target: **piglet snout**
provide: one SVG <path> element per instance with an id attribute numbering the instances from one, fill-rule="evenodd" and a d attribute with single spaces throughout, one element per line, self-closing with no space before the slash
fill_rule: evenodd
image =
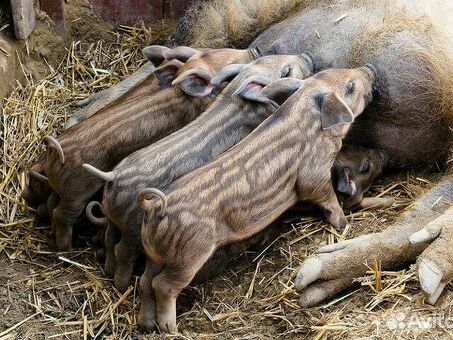
<path id="1" fill-rule="evenodd" d="M 346 167 L 339 171 L 337 180 L 337 184 L 336 188 L 338 192 L 345 194 L 347 194 L 353 196 L 357 193 L 357 188 L 356 183 L 352 180 L 350 180 L 350 169 Z"/>

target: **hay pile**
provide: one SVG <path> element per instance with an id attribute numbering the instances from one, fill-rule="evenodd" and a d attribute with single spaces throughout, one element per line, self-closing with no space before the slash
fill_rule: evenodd
<path id="1" fill-rule="evenodd" d="M 134 71 L 145 62 L 139 50 L 157 35 L 141 27 L 120 27 L 116 43 L 107 45 L 101 41 L 93 44 L 73 43 L 58 68 L 49 67 L 48 76 L 38 82 L 24 72 L 27 80 L 24 85 L 19 84 L 9 97 L 4 100 L 0 132 L 2 156 L 0 186 L 0 339 L 80 339 L 97 338 L 120 339 L 141 337 L 136 328 L 135 310 L 138 306 L 138 281 L 123 294 L 116 292 L 110 280 L 106 279 L 101 267 L 95 262 L 93 250 L 85 246 L 66 253 L 55 253 L 52 241 L 47 238 L 48 226 L 38 223 L 31 209 L 25 205 L 19 196 L 26 180 L 25 172 L 44 150 L 41 141 L 44 135 L 59 133 L 71 111 L 71 104 L 95 92 L 109 87 Z M 297 293 L 293 290 L 293 281 L 300 263 L 320 245 L 335 241 L 385 229 L 395 218 L 433 178 L 418 174 L 402 174 L 373 186 L 374 194 L 392 195 L 399 203 L 384 211 L 363 211 L 347 216 L 353 227 L 339 234 L 317 218 L 293 216 L 284 217 L 277 225 L 279 236 L 266 246 L 246 251 L 219 277 L 208 283 L 187 289 L 183 294 L 178 320 L 180 334 L 177 338 L 191 339 L 232 338 L 330 338 L 385 336 L 387 338 L 394 334 L 411 340 L 416 333 L 402 329 L 394 331 L 384 327 L 388 317 L 393 316 L 395 311 L 407 313 L 410 309 L 425 317 L 447 312 L 451 293 L 440 308 L 425 306 L 413 271 L 381 272 L 378 264 L 370 264 L 370 274 L 359 280 L 363 287 L 344 294 L 323 307 L 304 310 L 299 306 Z M 444 330 L 429 330 L 431 338 L 446 336 Z"/>

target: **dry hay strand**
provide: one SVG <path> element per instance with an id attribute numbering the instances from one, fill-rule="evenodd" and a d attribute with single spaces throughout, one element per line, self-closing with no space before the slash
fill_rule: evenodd
<path id="1" fill-rule="evenodd" d="M 99 42 L 92 44 L 74 43 L 57 69 L 49 68 L 49 76 L 38 81 L 28 76 L 26 84 L 19 84 L 10 96 L 5 99 L 1 123 L 2 156 L 0 194 L 0 339 L 102 339 L 138 339 L 140 335 L 136 327 L 136 313 L 139 302 L 136 276 L 131 287 L 123 294 L 116 291 L 94 259 L 93 250 L 85 246 L 66 253 L 56 253 L 47 236 L 48 227 L 41 225 L 19 196 L 25 182 L 25 172 L 42 153 L 41 140 L 44 135 L 58 133 L 69 115 L 72 103 L 104 88 L 109 87 L 138 68 L 144 61 L 139 51 L 143 44 L 148 43 L 149 33 L 139 27 L 121 27 L 117 43 L 110 45 Z M 427 316 L 445 311 L 448 307 L 428 308 L 424 305 L 415 276 L 409 272 L 392 273 L 375 270 L 359 281 L 364 287 L 341 294 L 336 300 L 318 308 L 304 309 L 299 306 L 299 297 L 294 288 L 294 279 L 301 263 L 321 245 L 385 229 L 423 190 L 429 188 L 436 176 L 408 173 L 380 181 L 372 188 L 370 195 L 383 195 L 395 197 L 397 203 L 389 209 L 352 212 L 347 215 L 351 226 L 340 234 L 319 218 L 292 213 L 285 216 L 276 226 L 277 237 L 266 246 L 244 251 L 222 275 L 207 283 L 186 289 L 179 304 L 178 319 L 180 333 L 169 338 L 189 339 L 222 338 L 226 339 L 301 338 L 334 339 L 348 337 L 353 338 L 376 335 L 389 337 L 394 333 L 380 326 L 392 312 L 418 308 L 417 313 Z M 397 333 L 402 338 L 412 339 L 412 333 Z M 432 332 L 433 338 L 446 332 Z M 376 276 L 380 276 L 380 285 L 376 285 Z M 160 338 L 157 334 L 146 338 Z"/>
<path id="2" fill-rule="evenodd" d="M 26 181 L 26 172 L 43 152 L 42 138 L 47 135 L 56 135 L 61 131 L 74 103 L 96 92 L 110 87 L 135 71 L 146 62 L 140 51 L 143 47 L 152 43 L 161 43 L 169 28 L 163 23 L 148 29 L 143 25 L 118 27 L 118 32 L 110 32 L 117 38 L 112 44 L 101 41 L 91 43 L 73 42 L 67 51 L 66 56 L 55 69 L 48 64 L 47 76 L 39 80 L 34 79 L 21 64 L 25 79 L 23 83 L 19 83 L 9 96 L 3 100 L 0 127 L 1 152 L 0 179 L 0 285 L 0 338 L 98 338 L 108 328 L 112 337 L 122 338 L 127 337 L 136 321 L 133 311 L 138 303 L 136 284 L 123 294 L 116 292 L 97 265 L 91 250 L 79 249 L 66 253 L 55 253 L 47 237 L 47 228 L 39 223 L 33 213 L 33 209 L 27 207 L 20 195 Z"/>

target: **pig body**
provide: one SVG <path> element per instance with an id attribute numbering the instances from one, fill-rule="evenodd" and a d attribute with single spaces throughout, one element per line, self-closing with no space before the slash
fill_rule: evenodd
<path id="1" fill-rule="evenodd" d="M 82 164 L 89 162 L 104 170 L 108 170 L 112 168 L 121 160 L 132 152 L 146 146 L 180 128 L 192 120 L 203 111 L 207 101 L 185 95 L 178 87 L 167 87 L 158 90 L 152 97 L 147 96 L 131 102 L 124 103 L 123 107 L 112 112 L 108 110 L 90 117 L 62 133 L 56 142 L 50 141 L 50 145 L 61 148 L 60 152 L 50 149 L 47 155 L 45 170 L 54 193 L 49 199 L 48 205 L 52 215 L 52 223 L 57 241 L 57 245 L 60 250 L 66 250 L 70 248 L 72 237 L 72 227 L 85 208 L 90 199 L 103 186 L 103 181 L 96 177 L 84 171 Z M 55 194 L 58 195 L 59 201 L 55 201 Z"/>
<path id="2" fill-rule="evenodd" d="M 162 331 L 176 331 L 176 297 L 219 246 L 249 238 L 263 229 L 299 200 L 303 199 L 314 202 L 322 208 L 328 221 L 337 227 L 345 227 L 346 220 L 337 200 L 331 181 L 331 167 L 341 146 L 341 142 L 355 116 L 361 113 L 371 97 L 371 86 L 374 78 L 366 68 L 353 70 L 334 70 L 319 73 L 304 81 L 287 81 L 298 85 L 293 92 L 303 83 L 302 88 L 282 105 L 280 109 L 237 145 L 210 163 L 178 179 L 162 192 L 156 189 L 145 189 L 138 195 L 137 204 L 145 213 L 143 220 L 142 233 L 143 244 L 147 257 L 162 271 L 155 277 L 141 280 L 141 289 L 149 289 L 145 284 L 151 280 L 156 303 L 157 323 Z M 145 328 L 153 323 L 152 302 L 144 298 L 140 318 Z M 352 81 L 357 89 L 343 97 L 343 93 L 348 93 Z M 280 97 L 281 89 L 276 85 L 276 97 Z M 158 201 L 153 200 L 154 195 L 159 197 Z M 144 275 L 152 272 L 147 270 Z"/>
<path id="3" fill-rule="evenodd" d="M 136 72 L 119 83 L 110 88 L 97 93 L 77 103 L 77 108 L 65 124 L 65 129 L 69 128 L 83 120 L 104 109 L 122 101 L 126 101 L 135 97 L 138 97 L 146 93 L 150 94 L 161 85 L 155 77 L 153 73 L 156 68 L 151 62 L 148 62 Z"/>
<path id="4" fill-rule="evenodd" d="M 453 4 L 447 0 L 437 0 L 429 2 L 416 2 L 407 0 L 365 1 L 328 1 L 296 0 L 275 2 L 256 0 L 239 1 L 215 0 L 185 19 L 191 32 L 176 35 L 188 37 L 199 46 L 249 46 L 257 48 L 264 54 L 293 53 L 310 52 L 322 62 L 323 67 L 355 67 L 360 64 L 370 63 L 378 68 L 380 75 L 378 93 L 373 103 L 355 123 L 346 140 L 351 143 L 384 150 L 389 156 L 388 167 L 414 166 L 445 160 L 450 151 L 451 135 L 449 128 L 453 122 L 453 57 Z M 212 26 L 222 26 L 221 30 L 199 29 Z M 269 28 L 263 31 L 262 23 L 267 24 Z M 222 13 L 237 13 L 234 17 Z M 295 14 L 291 9 L 298 7 Z M 225 25 L 219 25 L 219 18 Z M 266 10 L 270 5 L 273 11 Z"/>
<path id="5" fill-rule="evenodd" d="M 183 95 L 210 97 L 213 87 L 208 84 L 210 80 L 223 66 L 236 62 L 248 62 L 258 57 L 258 52 L 254 50 L 216 49 L 205 49 L 199 50 L 183 46 L 170 49 L 163 46 L 150 46 L 145 48 L 143 52 L 150 62 L 144 66 L 139 71 L 116 86 L 96 96 L 83 110 L 78 112 L 68 121 L 67 128 L 95 114 L 102 114 L 102 119 L 106 119 L 111 115 L 118 116 L 118 112 L 124 111 L 130 115 L 129 109 L 133 104 L 135 108 L 139 107 L 137 101 L 149 100 L 156 89 L 161 85 L 169 86 L 177 76 L 180 82 L 179 87 L 183 90 L 178 93 Z M 49 208 L 46 201 L 48 200 L 52 209 L 57 205 L 59 199 L 57 193 L 50 197 L 52 191 L 45 178 L 45 156 L 31 169 L 42 176 L 30 176 L 30 182 L 23 192 L 23 197 L 33 206 L 37 207 L 38 212 L 41 216 L 49 214 Z M 188 93 L 192 84 L 197 84 L 202 93 Z M 168 101 L 170 108 L 174 104 L 169 96 Z M 141 106 L 146 112 L 150 112 L 148 107 Z M 155 131 L 156 135 L 162 134 L 158 131 Z M 182 114 L 187 107 L 183 107 Z M 164 115 L 162 121 L 167 120 Z M 160 67 L 154 68 L 154 64 Z M 141 132 L 135 130 L 136 134 Z M 152 70 L 153 75 L 149 76 Z M 142 113 L 138 111 L 134 114 Z M 158 123 L 156 128 L 160 128 Z"/>
<path id="6" fill-rule="evenodd" d="M 110 222 L 106 234 L 106 246 L 107 250 L 106 271 L 111 275 L 115 273 L 115 286 L 121 291 L 126 289 L 131 277 L 134 264 L 141 252 L 141 240 L 140 236 L 141 214 L 135 203 L 137 193 L 148 186 L 164 188 L 178 177 L 208 162 L 243 138 L 276 110 L 275 106 L 255 96 L 266 83 L 287 75 L 291 68 L 294 77 L 304 78 L 312 73 L 312 63 L 307 59 L 296 56 L 271 56 L 259 59 L 243 68 L 235 66 L 237 72 L 241 68 L 241 73 L 231 82 L 202 115 L 182 129 L 156 143 L 134 153 L 125 159 L 109 173 L 99 175 L 112 180 L 105 185 L 103 202 L 104 212 Z M 218 74 L 227 77 L 231 76 L 231 68 L 227 67 Z M 98 173 L 94 168 L 85 166 L 92 171 Z M 115 246 L 115 240 L 120 239 L 119 243 Z M 238 96 L 233 95 L 238 91 Z"/>
<path id="7" fill-rule="evenodd" d="M 218 72 L 221 65 L 250 59 L 256 55 L 249 50 L 237 50 L 227 49 L 199 51 L 191 48 L 179 47 L 164 53 L 164 57 L 171 60 L 153 71 L 161 83 L 168 84 L 175 80 L 179 81 L 178 85 L 168 86 L 156 90 L 151 97 L 148 93 L 131 97 L 112 108 L 106 108 L 62 133 L 57 139 L 47 138 L 50 149 L 46 158 L 45 171 L 53 192 L 47 201 L 52 220 L 52 225 L 56 238 L 58 250 L 68 250 L 71 246 L 73 225 L 84 210 L 91 197 L 102 187 L 103 183 L 100 179 L 85 172 L 80 166 L 88 161 L 102 170 L 110 170 L 122 159 L 131 153 L 154 142 L 184 126 L 201 113 L 213 97 L 212 91 L 214 87 L 209 84 L 210 79 Z"/>

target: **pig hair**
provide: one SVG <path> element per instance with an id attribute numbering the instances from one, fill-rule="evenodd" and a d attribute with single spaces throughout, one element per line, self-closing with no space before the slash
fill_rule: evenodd
<path id="1" fill-rule="evenodd" d="M 273 24 L 281 21 L 294 14 L 299 10 L 317 1 L 311 0 L 213 0 L 211 1 L 199 1 L 190 8 L 185 17 L 177 28 L 170 41 L 176 44 L 182 44 L 200 47 L 208 47 L 217 48 L 224 47 L 247 48 L 257 35 Z"/>
<path id="2" fill-rule="evenodd" d="M 352 67 L 360 66 L 369 61 L 373 62 L 373 58 L 379 53 L 388 48 L 390 52 L 397 45 L 399 50 L 394 52 L 401 55 L 401 63 L 405 66 L 398 69 L 388 68 L 386 76 L 386 81 L 392 84 L 399 84 L 403 90 L 400 94 L 399 102 L 404 104 L 406 108 L 411 108 L 414 113 L 406 123 L 429 129 L 434 124 L 446 124 L 451 127 L 453 123 L 453 61 L 452 54 L 447 49 L 448 43 L 441 41 L 442 34 L 436 31 L 435 27 L 423 16 L 415 17 L 413 13 L 407 13 L 404 9 L 395 12 L 386 14 L 386 20 L 378 25 L 368 25 L 359 36 L 351 52 L 349 63 Z M 427 121 L 425 112 L 433 112 Z M 396 119 L 395 115 L 382 116 L 391 119 Z"/>

